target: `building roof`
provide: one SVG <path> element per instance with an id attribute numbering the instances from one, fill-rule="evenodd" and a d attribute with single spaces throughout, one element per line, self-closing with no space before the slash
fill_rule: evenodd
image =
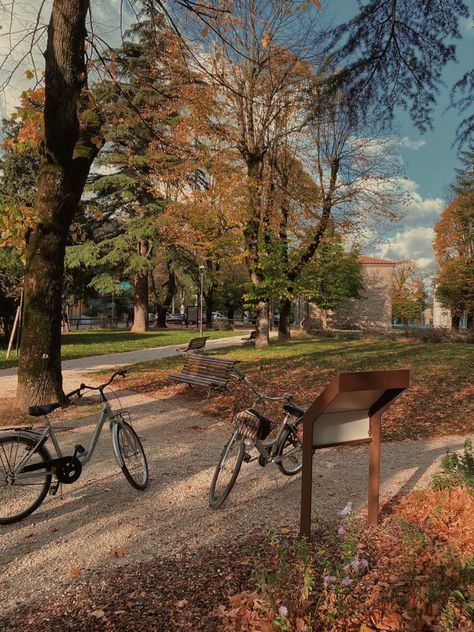
<path id="1" fill-rule="evenodd" d="M 378 258 L 363 255 L 358 257 L 358 262 L 362 264 L 379 264 L 394 265 L 398 263 L 397 261 Z"/>

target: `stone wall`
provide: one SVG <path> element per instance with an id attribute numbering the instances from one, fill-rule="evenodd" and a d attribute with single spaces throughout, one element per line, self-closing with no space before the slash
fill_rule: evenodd
<path id="1" fill-rule="evenodd" d="M 394 270 L 394 263 L 390 262 L 362 264 L 362 270 L 364 281 L 364 288 L 361 293 L 361 299 L 352 299 L 344 301 L 334 312 L 330 311 L 326 314 L 314 305 L 310 303 L 309 310 L 309 325 L 314 328 L 349 329 L 355 329 L 369 331 L 375 331 L 390 330 L 392 325 L 391 289 Z"/>

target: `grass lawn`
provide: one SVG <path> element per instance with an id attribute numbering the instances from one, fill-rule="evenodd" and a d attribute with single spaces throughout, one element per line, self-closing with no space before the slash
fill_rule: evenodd
<path id="1" fill-rule="evenodd" d="M 464 343 L 430 343 L 415 341 L 406 342 L 373 337 L 349 341 L 340 341 L 299 337 L 288 343 L 272 343 L 268 348 L 258 349 L 248 346 L 212 352 L 220 357 L 240 360 L 239 368 L 260 388 L 270 393 L 279 394 L 285 391 L 293 394 L 296 402 L 308 406 L 336 373 L 343 371 L 408 368 L 411 372 L 410 387 L 384 415 L 382 427 L 384 440 L 410 439 L 446 434 L 467 434 L 474 431 L 474 386 L 471 381 L 474 370 L 474 355 L 472 345 Z M 189 391 L 185 385 L 170 386 L 166 379 L 167 373 L 182 365 L 182 358 L 169 358 L 165 360 L 131 366 L 127 387 L 160 395 L 160 390 L 173 388 L 184 393 L 191 398 L 203 398 L 202 388 Z M 247 388 L 232 379 L 227 393 L 213 395 L 201 405 L 204 412 L 230 416 L 235 401 L 243 409 L 253 403 Z"/>
<path id="2" fill-rule="evenodd" d="M 199 331 L 195 328 L 176 330 L 151 330 L 144 333 L 134 333 L 122 330 L 103 330 L 73 331 L 62 335 L 62 359 L 66 360 L 75 358 L 99 355 L 179 344 L 184 344 L 191 338 L 199 336 Z M 215 339 L 229 336 L 241 336 L 246 335 L 240 331 L 214 330 L 203 334 Z M 0 350 L 0 369 L 18 365 L 14 352 L 7 361 L 5 357 L 5 350 Z"/>

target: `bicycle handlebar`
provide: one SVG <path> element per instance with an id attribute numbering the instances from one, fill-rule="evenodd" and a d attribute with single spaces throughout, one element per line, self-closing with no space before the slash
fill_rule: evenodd
<path id="1" fill-rule="evenodd" d="M 114 373 L 111 377 L 108 382 L 98 386 L 92 386 L 81 383 L 80 387 L 65 395 L 68 399 L 76 395 L 81 398 L 81 391 L 86 389 L 91 390 L 97 390 L 102 393 L 103 389 L 112 383 L 115 377 L 119 376 L 126 377 L 127 373 L 127 369 L 123 369 Z"/>
<path id="2" fill-rule="evenodd" d="M 292 395 L 288 393 L 285 393 L 281 396 L 271 396 L 267 394 L 262 391 L 258 391 L 256 387 L 252 383 L 240 370 L 234 368 L 232 375 L 244 383 L 256 394 L 259 399 L 270 401 L 279 401 L 290 402 L 292 398 Z"/>

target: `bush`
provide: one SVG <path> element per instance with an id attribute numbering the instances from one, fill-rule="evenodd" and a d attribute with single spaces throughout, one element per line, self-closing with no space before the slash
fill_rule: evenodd
<path id="1" fill-rule="evenodd" d="M 466 439 L 464 446 L 464 451 L 462 455 L 452 452 L 448 449 L 446 454 L 443 459 L 441 465 L 442 469 L 433 478 L 432 484 L 433 488 L 440 490 L 447 489 L 452 489 L 461 484 L 465 484 L 470 487 L 474 487 L 474 459 L 472 451 L 472 443 L 470 439 Z"/>

